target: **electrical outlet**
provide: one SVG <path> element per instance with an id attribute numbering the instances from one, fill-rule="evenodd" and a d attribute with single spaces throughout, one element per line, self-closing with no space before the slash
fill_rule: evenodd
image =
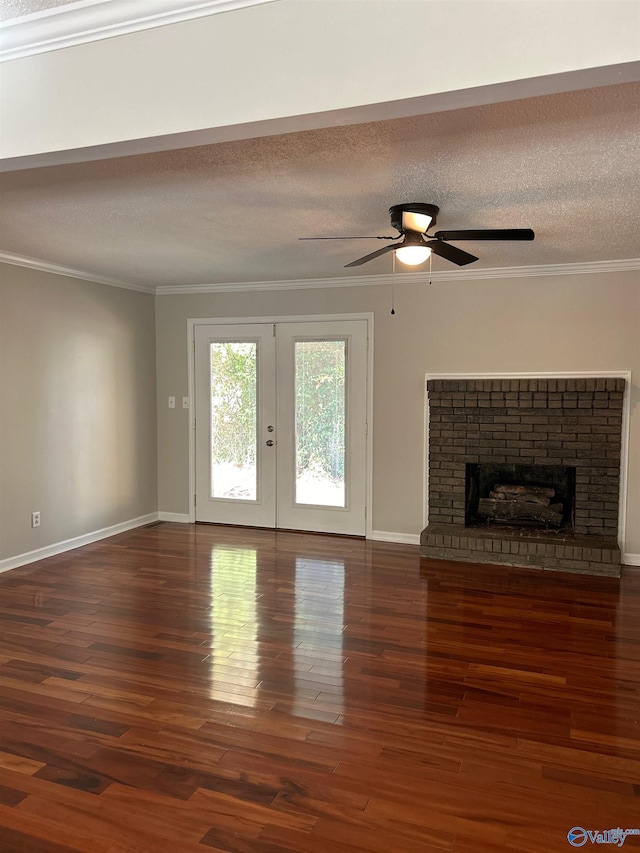
<path id="1" fill-rule="evenodd" d="M 41 522 L 40 517 L 40 511 L 36 511 L 31 514 L 31 524 L 32 528 L 36 528 L 39 527 Z"/>

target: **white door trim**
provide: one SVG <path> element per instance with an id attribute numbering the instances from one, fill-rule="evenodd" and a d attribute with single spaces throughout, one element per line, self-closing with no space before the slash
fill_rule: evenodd
<path id="1" fill-rule="evenodd" d="M 188 393 L 190 404 L 189 439 L 189 523 L 195 523 L 195 494 L 196 472 L 195 433 L 194 427 L 195 413 L 194 409 L 195 391 L 195 327 L 202 325 L 227 325 L 346 321 L 351 320 L 365 320 L 367 324 L 368 349 L 367 355 L 367 427 L 366 494 L 366 514 L 365 537 L 371 540 L 373 531 L 372 497 L 373 493 L 373 358 L 374 312 L 365 312 L 350 314 L 329 314 L 246 317 L 187 318 Z"/>

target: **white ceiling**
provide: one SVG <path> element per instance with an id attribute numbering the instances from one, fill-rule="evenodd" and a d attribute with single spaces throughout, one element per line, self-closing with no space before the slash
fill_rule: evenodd
<path id="1" fill-rule="evenodd" d="M 465 243 L 460 246 L 481 257 L 473 268 L 493 268 L 640 258 L 640 224 L 638 215 L 640 84 L 626 84 L 373 123 L 310 131 L 115 159 L 10 172 L 1 177 L 0 250 L 135 284 L 158 286 L 330 278 L 388 273 L 391 268 L 391 254 L 350 271 L 343 265 L 386 244 L 373 241 L 299 242 L 297 237 L 360 234 L 393 234 L 387 212 L 388 206 L 412 200 L 440 205 L 438 228 L 532 227 L 537 234 L 534 243 Z M 434 258 L 434 270 L 458 269 L 442 259 Z"/>

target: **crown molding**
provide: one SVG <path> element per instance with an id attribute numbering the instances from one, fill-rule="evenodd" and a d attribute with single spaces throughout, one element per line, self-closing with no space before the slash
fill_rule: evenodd
<path id="1" fill-rule="evenodd" d="M 74 46 L 107 38 L 129 34 L 155 27 L 184 22 L 213 14 L 226 12 L 271 2 L 276 0 L 144 0 L 144 4 L 134 3 L 129 0 L 78 0 L 66 5 L 4 21 L 0 25 L 2 44 L 0 51 L 0 62 L 23 58 L 50 51 Z M 144 15 L 137 14 L 144 8 Z"/>
<path id="2" fill-rule="evenodd" d="M 6 252 L 0 251 L 0 263 L 4 263 L 45 272 L 52 274 L 74 278 L 89 282 L 95 283 L 151 294 L 156 293 L 156 287 L 148 285 L 135 284 L 97 275 L 89 271 L 70 268 L 33 258 Z"/>
<path id="3" fill-rule="evenodd" d="M 552 276 L 617 272 L 640 270 L 640 258 L 630 259 L 561 264 L 477 269 L 473 270 L 466 267 L 459 269 L 435 271 L 430 276 L 428 271 L 408 273 L 361 276 L 283 281 L 267 281 L 188 285 L 176 285 L 158 286 L 155 291 L 157 295 L 178 295 L 242 291 L 303 289 L 371 286 L 395 284 L 415 284 L 432 282 L 454 281 L 495 280 L 509 278 Z"/>
<path id="4" fill-rule="evenodd" d="M 579 263 L 478 269 L 472 270 L 466 268 L 434 271 L 431 276 L 427 271 L 408 273 L 357 276 L 333 278 L 187 285 L 163 285 L 157 286 L 132 283 L 97 275 L 89 271 L 67 267 L 31 257 L 0 251 L 0 262 L 95 283 L 157 295 L 178 295 L 251 291 L 267 291 L 374 286 L 396 284 L 424 284 L 428 282 L 490 280 L 510 278 L 535 277 L 634 271 L 640 270 L 640 258 Z"/>

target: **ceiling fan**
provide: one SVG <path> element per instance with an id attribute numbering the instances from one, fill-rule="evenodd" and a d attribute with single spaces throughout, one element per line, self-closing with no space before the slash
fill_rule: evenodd
<path id="1" fill-rule="evenodd" d="M 375 239 L 402 241 L 393 243 L 347 264 L 345 268 L 359 266 L 391 251 L 395 251 L 399 261 L 410 266 L 422 264 L 433 252 L 460 267 L 478 260 L 478 257 L 450 244 L 449 241 L 506 241 L 533 240 L 535 235 L 532 229 L 503 229 L 438 231 L 430 235 L 425 232 L 436 223 L 439 207 L 433 204 L 421 203 L 406 203 L 392 206 L 389 210 L 392 226 L 400 233 L 396 236 L 368 237 L 334 237 L 298 238 L 302 240 Z"/>

